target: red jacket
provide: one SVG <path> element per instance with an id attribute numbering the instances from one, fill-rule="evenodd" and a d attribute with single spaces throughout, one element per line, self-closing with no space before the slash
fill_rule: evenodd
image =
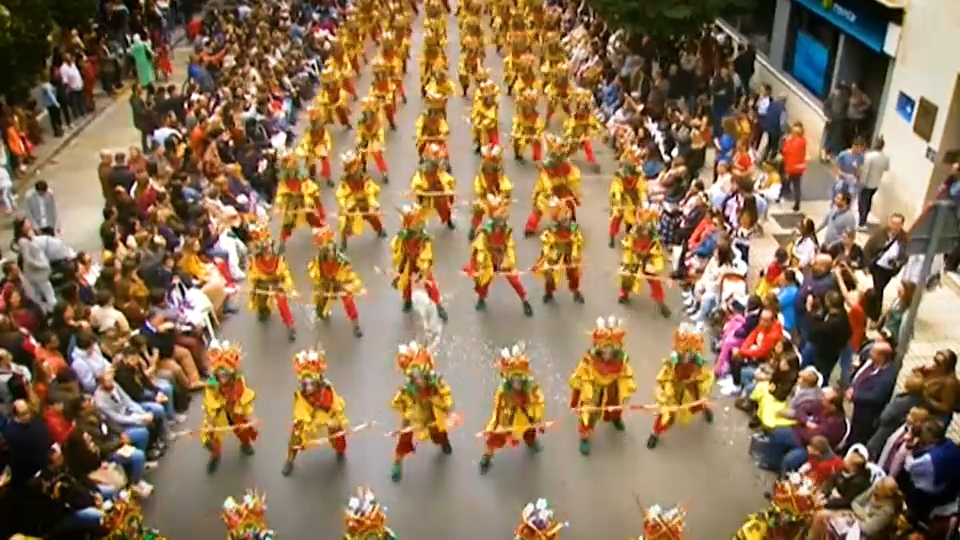
<path id="1" fill-rule="evenodd" d="M 697 225 L 691 234 L 688 240 L 688 248 L 692 250 L 696 248 L 696 247 L 713 233 L 716 227 L 712 219 L 708 217 L 703 218 Z"/>
<path id="2" fill-rule="evenodd" d="M 827 459 L 809 457 L 807 463 L 810 467 L 805 476 L 811 480 L 816 486 L 820 486 L 843 468 L 844 464 L 843 459 L 837 455 L 832 453 Z"/>
<path id="3" fill-rule="evenodd" d="M 775 347 L 783 338 L 783 329 L 780 321 L 775 321 L 769 329 L 765 330 L 759 325 L 746 337 L 740 348 L 741 355 L 745 358 L 756 360 L 760 360 L 768 358 L 772 353 Z"/>
<path id="4" fill-rule="evenodd" d="M 58 412 L 52 409 L 48 408 L 42 414 L 52 440 L 61 446 L 65 444 L 66 440 L 73 428 L 72 423 L 66 418 L 62 412 Z"/>
<path id="5" fill-rule="evenodd" d="M 784 173 L 789 176 L 801 175 L 807 170 L 806 147 L 807 143 L 805 137 L 800 136 L 788 135 L 783 141 L 781 148 L 781 153 L 783 160 Z"/>

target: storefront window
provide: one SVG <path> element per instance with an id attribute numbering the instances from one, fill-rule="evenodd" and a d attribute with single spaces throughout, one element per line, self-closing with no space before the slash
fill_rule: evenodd
<path id="1" fill-rule="evenodd" d="M 755 44 L 757 51 L 765 55 L 769 54 L 775 13 L 777 4 L 776 0 L 763 0 L 756 3 L 750 12 L 741 15 L 728 17 L 724 20 L 745 37 Z"/>
<path id="2" fill-rule="evenodd" d="M 798 4 L 794 4 L 794 9 L 791 10 L 791 20 L 785 59 L 786 71 L 808 90 L 819 98 L 824 98 L 829 90 L 839 39 L 839 31 L 835 26 Z"/>

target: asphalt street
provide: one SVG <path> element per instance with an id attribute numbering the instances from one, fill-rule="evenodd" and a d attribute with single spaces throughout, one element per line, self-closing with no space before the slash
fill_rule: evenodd
<path id="1" fill-rule="evenodd" d="M 616 304 L 618 251 L 606 247 L 608 178 L 615 168 L 610 152 L 597 143 L 602 175 L 584 170 L 584 205 L 577 214 L 587 239 L 583 283 L 586 305 L 578 305 L 562 290 L 553 306 L 541 304 L 542 281 L 523 276 L 536 312 L 527 319 L 506 282 L 493 285 L 486 312 L 475 312 L 472 282 L 459 273 L 469 256 L 469 206 L 458 206 L 456 232 L 432 222 L 436 259 L 435 271 L 449 316 L 436 364 L 452 387 L 456 410 L 464 414 L 465 424 L 451 433 L 454 454 L 444 457 L 436 447 L 422 444 L 406 462 L 403 482 L 394 485 L 389 478 L 394 440 L 383 435 L 399 423 L 388 404 L 403 379 L 395 367 L 396 346 L 417 336 L 416 315 L 402 314 L 399 295 L 375 268 L 389 268 L 388 243 L 370 234 L 351 241 L 348 254 L 369 292 L 357 301 L 365 336 L 355 340 L 341 308 L 328 323 L 317 321 L 306 303 L 293 306 L 300 337 L 290 344 L 278 319 L 261 324 L 247 311 L 226 321 L 222 337 L 242 343 L 246 381 L 258 394 L 255 411 L 262 424 L 255 456 L 242 457 L 234 440 L 228 439 L 220 469 L 211 477 L 204 473 L 206 454 L 197 439 L 180 439 L 150 477 L 157 489 L 147 502 L 148 521 L 173 540 L 223 537 L 218 511 L 224 498 L 254 487 L 267 494 L 269 522 L 281 538 L 339 538 L 343 531 L 341 508 L 358 485 L 369 485 L 388 507 L 389 524 L 401 538 L 437 538 L 490 539 L 511 537 L 523 504 L 541 496 L 552 500 L 561 519 L 571 522 L 563 538 L 624 540 L 638 536 L 643 519 L 639 505 L 683 506 L 688 512 L 689 539 L 710 540 L 730 537 L 746 514 L 764 505 L 760 494 L 768 478 L 757 471 L 748 457 L 746 420 L 726 402 L 718 402 L 716 423 L 708 426 L 701 419 L 667 434 L 654 452 L 644 447 L 654 417 L 645 413 L 629 414 L 625 434 L 605 425 L 596 433 L 591 457 L 578 454 L 575 418 L 567 411 L 567 377 L 589 343 L 589 332 L 598 316 L 616 315 L 629 321 L 628 347 L 639 385 L 634 403 L 652 403 L 656 372 L 670 349 L 670 337 L 681 315 L 663 320 L 645 293 L 627 307 Z M 473 436 L 487 421 L 499 375 L 493 365 L 496 350 L 518 341 L 526 342 L 531 360 L 549 401 L 547 418 L 562 421 L 543 436 L 544 451 L 533 457 L 521 448 L 499 452 L 491 472 L 481 478 L 477 466 L 484 446 Z M 350 437 L 347 461 L 339 465 L 328 448 L 302 453 L 292 477 L 281 477 L 295 386 L 291 355 L 315 344 L 327 351 L 330 378 L 347 401 L 347 412 L 353 424 L 376 420 L 379 426 Z M 95 176 L 96 150 L 136 143 L 127 105 L 122 102 L 93 127 L 93 134 L 66 151 L 45 174 L 65 207 L 65 238 L 84 249 L 95 248 L 100 201 Z M 417 19 L 414 49 L 406 84 L 410 101 L 399 108 L 397 132 L 388 132 L 387 158 L 391 180 L 380 198 L 385 209 L 403 205 L 415 167 L 414 123 L 420 111 L 418 62 L 421 19 Z M 468 100 L 455 97 L 449 103 L 452 163 L 460 200 L 471 201 L 471 184 L 480 159 L 472 153 Z M 520 267 L 529 267 L 538 255 L 539 241 L 521 237 L 536 171 L 534 163 L 517 164 L 508 158 L 507 173 L 516 185 L 512 217 Z M 288 243 L 288 260 L 302 298 L 309 298 L 308 262 L 314 251 L 308 231 L 300 229 Z M 354 134 L 334 127 L 336 155 L 353 147 Z M 457 26 L 452 16 L 449 23 L 451 76 L 456 78 Z M 509 132 L 513 104 L 505 95 L 500 108 L 501 132 Z M 491 48 L 486 64 L 501 81 L 502 61 Z M 385 219 L 390 233 L 396 232 L 399 219 L 394 211 Z M 365 69 L 357 87 L 362 96 L 369 85 L 369 69 Z M 674 312 L 681 312 L 676 289 L 667 291 Z M 335 211 L 332 191 L 324 187 L 327 212 Z M 199 426 L 200 406 L 194 406 L 189 423 Z M 180 54 L 177 78 L 184 71 Z"/>

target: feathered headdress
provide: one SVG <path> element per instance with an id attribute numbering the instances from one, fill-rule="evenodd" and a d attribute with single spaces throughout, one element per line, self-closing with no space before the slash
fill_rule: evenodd
<path id="1" fill-rule="evenodd" d="M 208 357 L 210 369 L 212 373 L 221 372 L 234 373 L 239 370 L 242 358 L 242 349 L 237 345 L 225 340 L 212 340 L 208 347 Z"/>
<path id="2" fill-rule="evenodd" d="M 144 518 L 141 506 L 129 489 L 118 492 L 114 499 L 104 501 L 100 508 L 103 515 L 102 525 L 109 531 L 105 538 L 109 540 L 167 540 L 156 530 L 145 526 L 143 522 Z"/>
<path id="3" fill-rule="evenodd" d="M 297 352 L 293 358 L 293 367 L 298 380 L 317 379 L 321 378 L 327 369 L 324 352 L 316 349 L 308 349 Z"/>
<path id="4" fill-rule="evenodd" d="M 316 247 L 323 248 L 336 246 L 336 235 L 333 229 L 327 225 L 326 225 L 312 229 L 313 242 Z"/>
<path id="5" fill-rule="evenodd" d="M 402 230 L 410 230 L 422 228 L 425 220 L 425 213 L 422 207 L 418 204 L 405 205 L 400 208 L 401 226 Z"/>
<path id="6" fill-rule="evenodd" d="M 268 527 L 265 516 L 267 508 L 265 502 L 265 497 L 252 490 L 246 493 L 239 501 L 230 496 L 222 504 L 221 517 L 228 530 L 228 538 L 241 540 L 272 540 L 275 536 L 273 531 Z"/>
<path id="7" fill-rule="evenodd" d="M 548 203 L 548 211 L 551 218 L 555 221 L 561 221 L 569 219 L 572 217 L 572 213 L 570 205 L 567 201 L 553 196 Z"/>
<path id="8" fill-rule="evenodd" d="M 695 327 L 687 323 L 683 323 L 675 330 L 673 339 L 674 343 L 674 349 L 673 358 L 675 362 L 685 358 L 693 357 L 702 358 L 704 346 L 704 338 L 701 332 Z"/>
<path id="9" fill-rule="evenodd" d="M 487 79 L 482 82 L 479 87 L 482 96 L 486 98 L 495 98 L 499 93 L 499 87 L 496 83 L 491 80 Z"/>
<path id="10" fill-rule="evenodd" d="M 381 505 L 374 494 L 369 488 L 361 487 L 355 496 L 349 499 L 344 510 L 344 520 L 347 532 L 355 537 L 365 538 L 369 536 L 378 536 L 386 530 L 386 507 Z"/>
<path id="11" fill-rule="evenodd" d="M 626 330 L 623 320 L 613 316 L 606 317 L 608 318 L 601 317 L 597 319 L 595 326 L 591 334 L 592 340 L 594 347 L 616 347 L 618 348 L 623 347 L 626 334 Z"/>
<path id="12" fill-rule="evenodd" d="M 482 167 L 496 167 L 498 168 L 502 166 L 503 150 L 499 145 L 493 144 L 489 144 L 482 147 L 481 150 Z"/>
<path id="13" fill-rule="evenodd" d="M 515 376 L 529 376 L 532 372 L 529 359 L 525 351 L 525 347 L 521 342 L 510 347 L 501 349 L 496 363 L 503 378 L 509 378 Z"/>
<path id="14" fill-rule="evenodd" d="M 481 202 L 484 212 L 484 214 L 494 219 L 505 218 L 509 213 L 510 201 L 506 198 L 492 194 L 488 194 L 486 198 Z"/>
<path id="15" fill-rule="evenodd" d="M 248 223 L 247 229 L 249 237 L 249 244 L 256 249 L 265 249 L 272 246 L 272 240 L 271 236 L 270 225 L 268 221 L 260 219 L 256 219 Z"/>
<path id="16" fill-rule="evenodd" d="M 340 158 L 344 172 L 348 174 L 359 172 L 363 165 L 363 160 L 361 155 L 351 150 L 348 150 L 340 155 Z"/>
<path id="17" fill-rule="evenodd" d="M 401 372 L 410 375 L 416 372 L 425 373 L 433 371 L 434 365 L 433 357 L 427 348 L 414 341 L 399 345 L 396 359 L 398 368 Z"/>
<path id="18" fill-rule="evenodd" d="M 649 206 L 638 208 L 636 212 L 637 225 L 647 225 L 659 223 L 659 213 L 656 208 Z"/>
<path id="19" fill-rule="evenodd" d="M 555 517 L 554 511 L 547 499 L 541 498 L 526 505 L 521 512 L 521 523 L 514 535 L 522 540 L 555 539 L 563 528 L 570 524 L 566 522 L 558 522 Z"/>
<path id="20" fill-rule="evenodd" d="M 445 110 L 447 100 L 443 95 L 431 92 L 429 92 L 424 99 L 426 108 L 431 112 L 440 113 Z"/>
<path id="21" fill-rule="evenodd" d="M 685 526 L 685 517 L 686 513 L 678 507 L 668 509 L 664 509 L 657 505 L 644 510 L 643 540 L 669 540 L 683 537 L 683 533 Z"/>

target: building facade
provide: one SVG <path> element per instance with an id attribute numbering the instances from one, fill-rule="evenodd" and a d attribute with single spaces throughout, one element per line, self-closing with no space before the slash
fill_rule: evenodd
<path id="1" fill-rule="evenodd" d="M 868 134 L 885 138 L 892 170 L 876 200 L 876 215 L 897 211 L 914 218 L 949 171 L 949 164 L 960 155 L 960 1 L 926 0 L 759 0 L 753 14 L 719 22 L 722 29 L 737 39 L 750 39 L 758 48 L 757 80 L 771 84 L 776 95 L 786 95 L 789 116 L 804 123 L 810 138 L 811 158 L 816 154 L 825 121 L 823 101 L 838 83 L 857 84 L 870 98 L 874 106 Z"/>

